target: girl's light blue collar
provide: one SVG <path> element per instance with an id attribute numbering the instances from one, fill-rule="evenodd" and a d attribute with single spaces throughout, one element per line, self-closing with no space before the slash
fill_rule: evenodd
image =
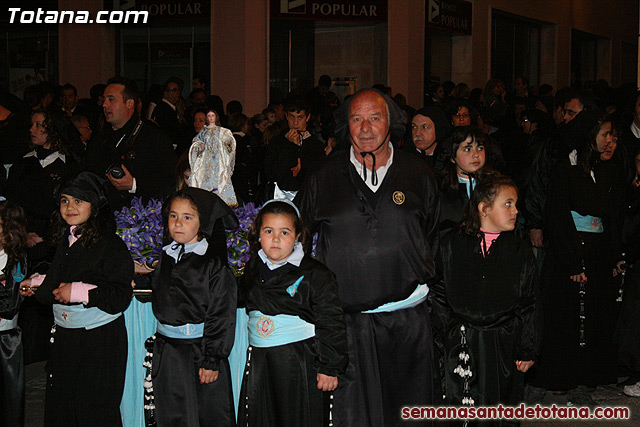
<path id="1" fill-rule="evenodd" d="M 459 175 L 457 175 L 459 183 L 464 184 L 466 185 L 467 193 L 468 198 L 470 199 L 472 190 L 474 189 L 476 184 L 476 179 L 472 180 L 468 177 L 463 177 Z"/>
<path id="2" fill-rule="evenodd" d="M 189 244 L 184 244 L 184 250 L 181 254 L 180 247 L 182 245 L 174 240 L 173 242 L 168 245 L 163 247 L 163 251 L 168 255 L 172 257 L 177 263 L 182 254 L 186 253 L 193 252 L 198 255 L 204 255 L 208 248 L 208 243 L 205 237 L 203 239 L 195 243 Z"/>
<path id="3" fill-rule="evenodd" d="M 297 243 L 294 247 L 292 254 L 285 260 L 277 263 L 270 261 L 264 251 L 261 249 L 257 252 L 262 261 L 268 266 L 270 270 L 274 270 L 288 263 L 289 263 L 297 267 L 299 267 L 302 260 L 304 256 L 304 251 L 301 243 Z"/>

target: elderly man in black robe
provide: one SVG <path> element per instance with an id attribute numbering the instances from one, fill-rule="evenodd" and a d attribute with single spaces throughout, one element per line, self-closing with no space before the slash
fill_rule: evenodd
<path id="1" fill-rule="evenodd" d="M 339 377 L 339 385 L 333 396 L 333 417 L 335 426 L 387 426 L 404 425 L 402 407 L 434 405 L 441 395 L 433 351 L 433 343 L 426 301 L 428 286 L 435 274 L 434 259 L 438 243 L 438 192 L 433 174 L 425 168 L 420 159 L 394 148 L 389 140 L 399 138 L 404 134 L 403 113 L 387 96 L 373 89 L 365 89 L 357 93 L 336 112 L 338 134 L 349 140 L 351 147 L 328 158 L 308 177 L 295 199 L 310 230 L 318 233 L 317 258 L 336 273 L 348 332 L 349 364 L 345 375 Z"/>

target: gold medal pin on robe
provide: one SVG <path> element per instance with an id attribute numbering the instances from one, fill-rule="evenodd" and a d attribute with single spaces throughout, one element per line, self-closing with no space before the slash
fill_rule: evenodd
<path id="1" fill-rule="evenodd" d="M 402 205 L 403 204 L 405 200 L 405 196 L 403 192 L 401 191 L 395 191 L 393 194 L 393 199 L 394 203 L 398 205 Z"/>

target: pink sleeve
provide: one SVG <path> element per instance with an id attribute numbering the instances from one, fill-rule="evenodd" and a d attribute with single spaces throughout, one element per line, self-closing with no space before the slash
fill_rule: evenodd
<path id="1" fill-rule="evenodd" d="M 39 287 L 44 281 L 46 277 L 46 275 L 39 275 L 37 276 L 32 278 L 31 281 L 31 287 Z"/>
<path id="2" fill-rule="evenodd" d="M 70 302 L 77 302 L 87 304 L 89 300 L 88 292 L 92 289 L 96 288 L 97 286 L 80 282 L 72 282 L 71 285 Z"/>

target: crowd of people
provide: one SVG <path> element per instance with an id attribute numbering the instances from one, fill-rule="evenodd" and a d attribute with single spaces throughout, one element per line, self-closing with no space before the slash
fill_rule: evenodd
<path id="1" fill-rule="evenodd" d="M 0 425 L 22 426 L 24 417 L 24 364 L 47 360 L 45 425 L 298 426 L 390 426 L 403 424 L 401 408 L 419 406 L 543 403 L 548 389 L 578 406 L 596 406 L 590 394 L 598 385 L 618 384 L 628 396 L 640 397 L 640 158 L 640 91 L 632 84 L 613 89 L 604 80 L 555 90 L 550 85 L 530 86 L 526 76 L 517 77 L 511 90 L 499 79 L 490 79 L 483 90 L 449 82 L 432 86 L 424 105 L 417 109 L 382 84 L 340 99 L 331 89 L 331 78 L 323 75 L 313 90 L 297 90 L 248 118 L 241 102 L 212 95 L 204 77 L 195 76 L 188 99 L 183 99 L 184 81 L 175 76 L 141 94 L 133 81 L 119 76 L 91 88 L 91 99 L 79 99 L 74 85 L 57 86 L 44 82 L 26 89 L 22 100 L 0 89 L 0 157 L 5 169 L 0 176 L 0 349 L 3 384 Z M 134 197 L 163 199 L 164 243 L 159 261 L 151 266 L 135 262 L 114 229 L 113 212 L 130 205 Z M 239 226 L 233 208 L 251 203 L 263 206 L 248 232 L 252 256 L 239 278 L 227 266 L 226 232 Z M 135 302 L 149 306 L 149 335 L 123 315 L 131 305 L 134 286 L 138 290 Z M 132 346 L 145 347 L 148 357 L 133 361 Z M 131 394 L 140 394 L 140 404 L 127 404 Z M 134 377 L 130 365 L 138 366 L 141 377 Z"/>

